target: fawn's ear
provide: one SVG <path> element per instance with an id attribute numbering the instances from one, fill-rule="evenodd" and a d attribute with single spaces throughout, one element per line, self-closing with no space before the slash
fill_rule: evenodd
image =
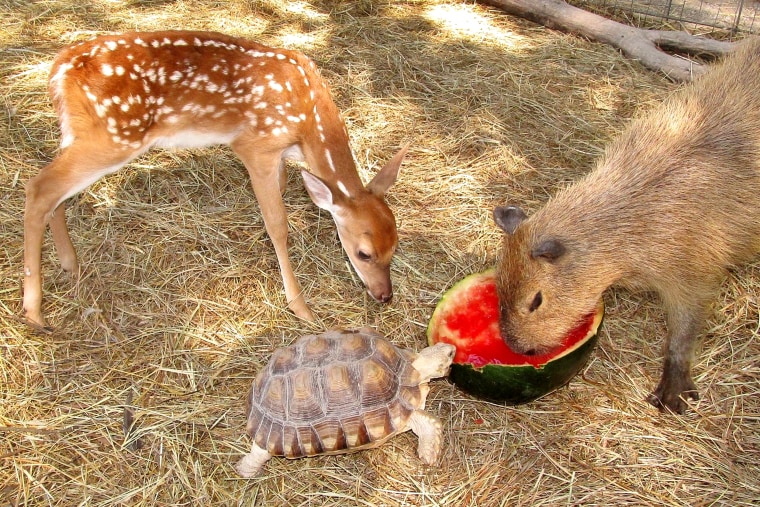
<path id="1" fill-rule="evenodd" d="M 306 170 L 301 171 L 305 187 L 313 202 L 320 208 L 330 212 L 334 211 L 335 207 L 335 204 L 332 192 L 324 181 Z"/>
<path id="2" fill-rule="evenodd" d="M 511 207 L 497 206 L 493 212 L 493 217 L 496 224 L 506 233 L 510 235 L 514 234 L 516 228 L 528 217 L 519 207 L 509 206 Z"/>
<path id="3" fill-rule="evenodd" d="M 409 148 L 409 143 L 398 151 L 383 167 L 374 177 L 366 187 L 368 191 L 377 196 L 382 197 L 395 182 L 398 176 L 401 164 Z"/>

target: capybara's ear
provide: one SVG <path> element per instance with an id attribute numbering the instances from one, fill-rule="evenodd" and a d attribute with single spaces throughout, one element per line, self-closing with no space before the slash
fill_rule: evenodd
<path id="1" fill-rule="evenodd" d="M 493 217 L 496 224 L 506 233 L 512 235 L 516 229 L 528 216 L 518 207 L 512 206 L 507 207 L 501 206 L 497 206 L 493 212 Z"/>
<path id="2" fill-rule="evenodd" d="M 549 240 L 544 240 L 532 249 L 531 253 L 531 257 L 535 259 L 543 259 L 552 262 L 561 257 L 565 253 L 566 249 L 564 245 L 560 240 L 554 239 L 547 239 Z"/>

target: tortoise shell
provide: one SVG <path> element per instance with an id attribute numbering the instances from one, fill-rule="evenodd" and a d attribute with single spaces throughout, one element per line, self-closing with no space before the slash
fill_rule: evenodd
<path id="1" fill-rule="evenodd" d="M 412 364 L 416 354 L 398 348 L 370 328 L 356 331 L 333 330 L 319 335 L 302 336 L 294 345 L 276 350 L 268 365 L 257 375 L 249 394 L 247 432 L 256 445 L 270 454 L 294 458 L 319 454 L 344 452 L 376 446 L 406 427 L 412 413 L 423 405 L 427 392 L 427 384 L 421 385 L 421 376 Z"/>

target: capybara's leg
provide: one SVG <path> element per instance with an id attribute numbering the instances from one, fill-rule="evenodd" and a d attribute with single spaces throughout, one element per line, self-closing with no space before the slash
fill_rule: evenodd
<path id="1" fill-rule="evenodd" d="M 684 413 L 687 408 L 686 399 L 698 400 L 699 396 L 697 388 L 691 376 L 691 366 L 699 336 L 702 330 L 705 318 L 707 303 L 696 303 L 692 305 L 669 305 L 666 301 L 668 328 L 668 334 L 664 347 L 664 361 L 662 377 L 656 389 L 648 398 L 649 403 L 663 411 L 669 410 L 676 413 Z"/>

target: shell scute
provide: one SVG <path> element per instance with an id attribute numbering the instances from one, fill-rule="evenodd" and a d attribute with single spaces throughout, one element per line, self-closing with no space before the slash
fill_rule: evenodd
<path id="1" fill-rule="evenodd" d="M 261 400 L 261 408 L 272 417 L 282 421 L 287 420 L 288 416 L 287 410 L 289 405 L 289 394 L 288 377 L 281 375 L 271 376 L 263 388 L 267 390 L 267 396 Z"/>
<path id="2" fill-rule="evenodd" d="M 308 340 L 301 341 L 295 345 L 300 352 L 299 357 L 301 367 L 319 367 L 330 362 L 335 354 L 335 340 L 321 335 L 317 335 Z"/>
<path id="3" fill-rule="evenodd" d="M 353 364 L 338 364 L 333 367 L 325 369 L 322 381 L 322 388 L 324 395 L 325 411 L 329 416 L 339 417 L 343 414 L 354 412 L 359 409 L 359 403 L 361 399 L 361 373 L 357 365 Z"/>
<path id="4" fill-rule="evenodd" d="M 363 414 L 363 421 L 369 436 L 370 441 L 374 441 L 379 440 L 393 433 L 395 429 L 388 409 L 385 405 L 368 411 Z"/>
<path id="5" fill-rule="evenodd" d="M 395 374 L 400 374 L 404 370 L 403 366 L 408 365 L 410 366 L 408 357 L 397 348 L 389 342 L 383 339 L 374 340 L 374 353 L 372 356 L 372 360 L 385 364 L 389 370 Z"/>
<path id="6" fill-rule="evenodd" d="M 393 425 L 394 431 L 400 431 L 405 427 L 409 418 L 417 405 L 411 406 L 402 395 L 396 400 L 388 405 L 388 413 Z"/>
<path id="7" fill-rule="evenodd" d="M 301 457 L 301 447 L 298 438 L 298 433 L 296 427 L 290 423 L 283 426 L 282 433 L 282 444 L 280 449 L 277 449 L 277 452 L 270 452 L 270 454 L 277 455 L 281 455 L 295 457 Z"/>
<path id="8" fill-rule="evenodd" d="M 366 410 L 381 405 L 385 405 L 398 396 L 399 381 L 397 374 L 391 371 L 382 363 L 374 361 L 366 361 L 361 364 L 362 391 L 361 396 L 361 409 Z"/>
<path id="9" fill-rule="evenodd" d="M 372 355 L 374 349 L 374 345 L 378 340 L 369 339 L 365 336 L 356 334 L 342 336 L 338 344 L 336 352 L 338 357 L 342 360 L 347 360 L 360 361 Z"/>
<path id="10" fill-rule="evenodd" d="M 314 424 L 314 430 L 320 438 L 322 447 L 324 452 L 333 452 L 346 448 L 346 440 L 343 428 L 340 422 L 334 419 L 325 419 Z"/>
<path id="11" fill-rule="evenodd" d="M 272 419 L 263 413 L 259 412 L 259 422 L 258 426 L 254 432 L 253 439 L 258 446 L 263 449 L 268 449 L 268 440 L 270 435 L 270 431 L 272 427 Z"/>
<path id="12" fill-rule="evenodd" d="M 293 369 L 298 366 L 298 357 L 297 350 L 290 347 L 276 349 L 267 367 L 271 375 L 281 375 Z"/>
<path id="13" fill-rule="evenodd" d="M 417 407 L 422 404 L 423 394 L 419 386 L 400 386 L 400 396 L 407 403 L 412 407 Z"/>
<path id="14" fill-rule="evenodd" d="M 419 386 L 422 381 L 422 378 L 418 370 L 414 368 L 415 367 L 408 361 L 399 366 L 399 372 L 398 376 L 400 386 L 415 387 Z"/>
<path id="15" fill-rule="evenodd" d="M 320 386 L 320 376 L 318 370 L 311 368 L 300 368 L 290 372 L 289 383 L 291 387 L 288 402 L 288 420 L 295 422 L 317 420 L 325 415 Z"/>
<path id="16" fill-rule="evenodd" d="M 364 446 L 370 444 L 372 441 L 364 423 L 363 416 L 359 414 L 343 418 L 341 422 L 345 432 L 347 448 L 355 448 Z"/>
<path id="17" fill-rule="evenodd" d="M 283 454 L 283 427 L 277 423 L 273 423 L 270 429 L 269 435 L 266 444 L 266 448 L 269 453 L 274 455 L 279 454 Z"/>
<path id="18" fill-rule="evenodd" d="M 304 456 L 310 456 L 324 452 L 320 437 L 310 425 L 301 425 L 296 428 L 302 451 Z"/>

